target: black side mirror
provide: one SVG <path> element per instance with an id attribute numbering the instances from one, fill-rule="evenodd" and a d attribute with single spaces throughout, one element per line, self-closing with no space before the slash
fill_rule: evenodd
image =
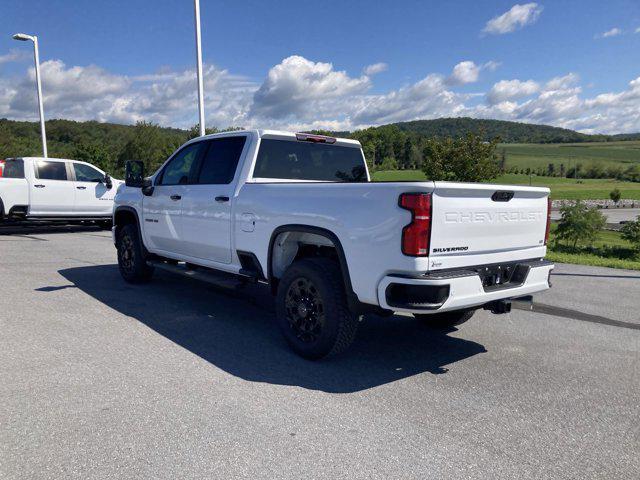
<path id="1" fill-rule="evenodd" d="M 142 191 L 143 195 L 147 196 L 151 196 L 154 192 L 154 188 L 153 183 L 151 178 L 146 178 L 143 180 Z"/>
<path id="2" fill-rule="evenodd" d="M 139 188 L 143 188 L 144 178 L 144 165 L 142 161 L 127 161 L 125 167 L 125 183 L 127 187 Z"/>
<path id="3" fill-rule="evenodd" d="M 109 174 L 105 174 L 104 177 L 103 182 L 107 189 L 111 189 L 113 187 L 113 183 L 111 178 Z"/>

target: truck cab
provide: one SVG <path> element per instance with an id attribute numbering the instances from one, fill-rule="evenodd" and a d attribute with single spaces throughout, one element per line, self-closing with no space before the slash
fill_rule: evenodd
<path id="1" fill-rule="evenodd" d="M 0 180 L 0 218 L 7 220 L 81 220 L 109 221 L 111 217 L 115 192 L 123 182 L 113 179 L 102 170 L 86 162 L 66 159 L 30 157 L 4 159 Z"/>

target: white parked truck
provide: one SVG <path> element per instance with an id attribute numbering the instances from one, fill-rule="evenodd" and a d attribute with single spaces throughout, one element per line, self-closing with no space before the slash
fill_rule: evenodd
<path id="1" fill-rule="evenodd" d="M 0 221 L 56 220 L 69 221 L 95 221 L 106 226 L 111 223 L 115 192 L 122 181 L 113 179 L 103 171 L 88 163 L 74 160 L 31 157 L 11 158 L 0 161 L 2 168 L 0 175 Z"/>
<path id="2" fill-rule="evenodd" d="M 262 130 L 251 130 L 203 136 L 183 144 L 151 177 L 145 179 L 141 161 L 127 164 L 126 186 L 119 188 L 115 201 L 113 233 L 120 271 L 125 280 L 132 283 L 148 281 L 156 267 L 202 276 L 220 271 L 269 284 L 276 299 L 277 321 L 287 341 L 296 353 L 314 360 L 344 350 L 352 341 L 362 312 L 407 312 L 430 325 L 448 326 L 462 323 L 481 307 L 500 314 L 510 310 L 510 300 L 548 289 L 552 264 L 544 259 L 549 228 L 549 190 L 545 188 L 440 182 L 372 182 L 358 141 L 314 135 Z"/>

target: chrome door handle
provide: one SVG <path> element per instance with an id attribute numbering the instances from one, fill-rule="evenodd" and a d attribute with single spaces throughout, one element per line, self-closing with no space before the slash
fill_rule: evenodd
<path id="1" fill-rule="evenodd" d="M 179 195 L 171 195 L 170 198 L 171 200 L 176 201 L 180 200 L 181 198 L 181 196 Z"/>
<path id="2" fill-rule="evenodd" d="M 84 190 L 87 188 L 84 186 L 77 186 L 76 188 L 80 190 Z"/>
<path id="3" fill-rule="evenodd" d="M 229 197 L 227 196 L 217 196 L 216 198 L 215 196 L 215 201 L 218 202 L 227 202 L 229 201 Z"/>
<path id="4" fill-rule="evenodd" d="M 45 185 L 41 184 L 37 184 L 33 186 L 36 188 L 45 188 Z"/>

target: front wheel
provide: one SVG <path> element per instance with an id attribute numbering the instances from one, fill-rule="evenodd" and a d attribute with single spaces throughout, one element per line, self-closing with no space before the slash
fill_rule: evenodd
<path id="1" fill-rule="evenodd" d="M 416 318 L 426 325 L 433 328 L 448 328 L 460 325 L 472 318 L 475 312 L 474 308 L 469 310 L 462 310 L 430 314 L 414 314 L 415 319 Z"/>
<path id="2" fill-rule="evenodd" d="M 128 283 L 143 283 L 147 282 L 151 279 L 154 269 L 147 264 L 144 256 L 143 247 L 136 226 L 132 224 L 127 224 L 119 229 L 117 249 L 118 257 L 118 264 L 121 275 Z"/>
<path id="3" fill-rule="evenodd" d="M 359 319 L 348 310 L 345 288 L 341 272 L 336 262 L 323 258 L 310 258 L 296 261 L 287 269 L 279 283 L 276 302 L 278 324 L 290 347 L 300 356 L 313 360 L 337 354 L 348 348 L 355 337 Z"/>

